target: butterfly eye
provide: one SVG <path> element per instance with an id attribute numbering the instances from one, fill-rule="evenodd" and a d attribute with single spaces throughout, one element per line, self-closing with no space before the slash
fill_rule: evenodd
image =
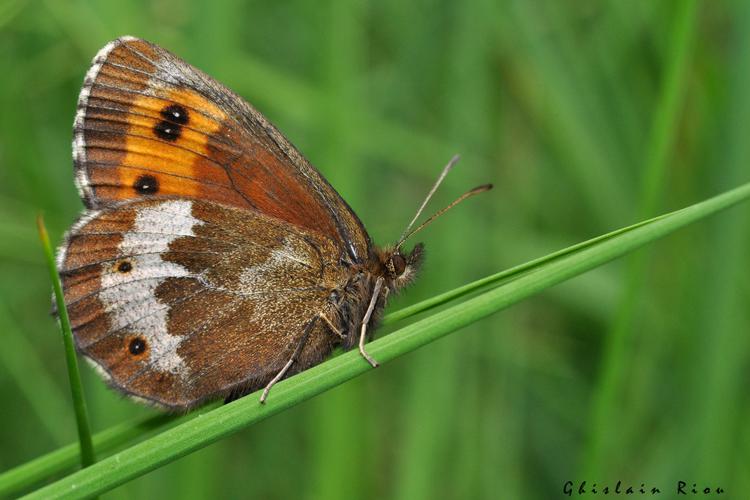
<path id="1" fill-rule="evenodd" d="M 145 340 L 141 337 L 134 337 L 130 342 L 128 346 L 129 352 L 133 355 L 138 355 L 143 353 L 146 349 L 147 345 Z"/>
<path id="2" fill-rule="evenodd" d="M 123 261 L 118 264 L 117 268 L 118 272 L 123 273 L 127 273 L 131 271 L 132 270 L 132 266 L 131 262 L 127 261 Z"/>
<path id="3" fill-rule="evenodd" d="M 393 271 L 396 276 L 403 274 L 406 268 L 406 262 L 404 258 L 399 254 L 395 254 L 390 259 Z"/>

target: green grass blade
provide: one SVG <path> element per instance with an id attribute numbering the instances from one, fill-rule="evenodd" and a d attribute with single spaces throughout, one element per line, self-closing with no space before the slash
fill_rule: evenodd
<path id="1" fill-rule="evenodd" d="M 267 404 L 260 405 L 257 393 L 211 411 L 199 410 L 198 417 L 179 425 L 30 494 L 28 498 L 58 498 L 72 494 L 83 497 L 102 493 L 216 441 L 325 391 L 369 370 L 369 366 L 356 352 L 350 351 L 281 382 L 275 387 Z M 750 182 L 730 191 L 656 219 L 647 224 L 638 224 L 629 230 L 551 262 L 512 281 L 420 320 L 370 344 L 369 351 L 378 361 L 387 362 L 552 286 L 610 261 L 691 223 L 750 198 Z"/>
<path id="2" fill-rule="evenodd" d="M 80 448 L 79 443 L 72 443 L 0 474 L 0 498 L 10 497 L 34 485 L 73 468 L 80 462 Z M 95 434 L 92 439 L 95 450 L 100 455 L 129 443 L 136 439 L 141 438 L 175 421 L 174 415 L 163 414 L 149 417 L 133 422 L 129 422 L 114 426 L 104 431 Z"/>
<path id="3" fill-rule="evenodd" d="M 492 288 L 526 273 L 569 255 L 595 245 L 641 226 L 649 224 L 661 218 L 671 215 L 665 214 L 610 232 L 563 249 L 505 270 L 424 300 L 420 302 L 386 315 L 383 319 L 383 325 L 391 324 L 430 310 L 485 289 Z"/>
<path id="4" fill-rule="evenodd" d="M 46 228 L 40 214 L 37 219 L 38 230 L 43 247 L 53 287 L 65 349 L 66 362 L 77 425 L 80 447 L 81 467 L 87 467 L 95 462 L 95 457 L 88 417 L 72 334 L 59 276 L 57 272 L 54 255 Z"/>

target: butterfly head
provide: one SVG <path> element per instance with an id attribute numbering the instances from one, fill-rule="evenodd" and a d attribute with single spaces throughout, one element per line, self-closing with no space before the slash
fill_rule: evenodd
<path id="1" fill-rule="evenodd" d="M 469 190 L 451 203 L 428 218 L 417 227 L 412 229 L 428 202 L 448 173 L 460 158 L 456 154 L 443 169 L 437 180 L 417 211 L 415 215 L 402 234 L 396 245 L 380 251 L 378 255 L 381 267 L 385 270 L 382 274 L 389 280 L 388 285 L 391 291 L 397 291 L 410 283 L 414 280 L 424 258 L 424 247 L 422 243 L 416 244 L 410 253 L 403 253 L 401 249 L 404 243 L 412 236 L 423 229 L 440 216 L 464 200 L 475 195 L 491 189 L 492 184 L 485 184 Z"/>
<path id="2" fill-rule="evenodd" d="M 379 259 L 381 264 L 384 269 L 384 273 L 389 287 L 392 291 L 396 291 L 410 284 L 415 278 L 424 258 L 424 245 L 420 242 L 409 253 L 405 253 L 398 247 L 387 248 L 380 252 Z"/>

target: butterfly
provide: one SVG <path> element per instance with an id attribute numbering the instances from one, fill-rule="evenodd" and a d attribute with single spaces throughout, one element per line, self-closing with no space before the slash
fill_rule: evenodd
<path id="1" fill-rule="evenodd" d="M 321 362 L 338 346 L 346 350 L 357 346 L 365 361 L 377 365 L 364 346 L 389 297 L 413 281 L 423 259 L 422 243 L 405 253 L 401 247 L 407 238 L 431 220 L 408 232 L 429 198 L 454 162 L 450 162 L 397 245 L 381 248 L 374 245 L 359 218 L 328 182 L 266 118 L 235 93 L 159 46 L 134 37 L 120 37 L 104 46 L 93 60 L 80 93 L 74 125 L 73 154 L 76 186 L 87 209 L 66 235 L 56 257 L 76 346 L 112 387 L 130 397 L 171 411 L 184 411 L 218 398 L 233 399 L 264 387 L 261 403 L 277 381 Z M 450 204 L 490 188 L 482 185 Z"/>

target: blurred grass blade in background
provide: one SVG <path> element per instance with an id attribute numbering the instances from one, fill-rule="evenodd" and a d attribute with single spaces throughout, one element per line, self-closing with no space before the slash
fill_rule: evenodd
<path id="1" fill-rule="evenodd" d="M 688 73 L 692 45 L 695 35 L 697 15 L 699 5 L 696 0 L 681 2 L 671 30 L 668 64 L 664 75 L 658 102 L 654 113 L 643 165 L 637 213 L 639 218 L 647 217 L 655 212 L 663 192 L 672 149 L 679 132 L 679 118 L 683 109 L 685 96 L 689 82 Z M 621 408 L 616 400 L 627 384 L 625 361 L 633 355 L 628 348 L 628 339 L 633 335 L 632 326 L 635 315 L 637 301 L 647 270 L 647 254 L 635 253 L 628 262 L 628 270 L 617 312 L 606 336 L 601 372 L 597 380 L 591 405 L 591 433 L 581 468 L 583 477 L 599 477 L 606 467 L 602 452 L 607 447 L 610 453 L 619 447 L 616 440 L 623 438 L 622 434 L 609 432 L 621 414 Z"/>

